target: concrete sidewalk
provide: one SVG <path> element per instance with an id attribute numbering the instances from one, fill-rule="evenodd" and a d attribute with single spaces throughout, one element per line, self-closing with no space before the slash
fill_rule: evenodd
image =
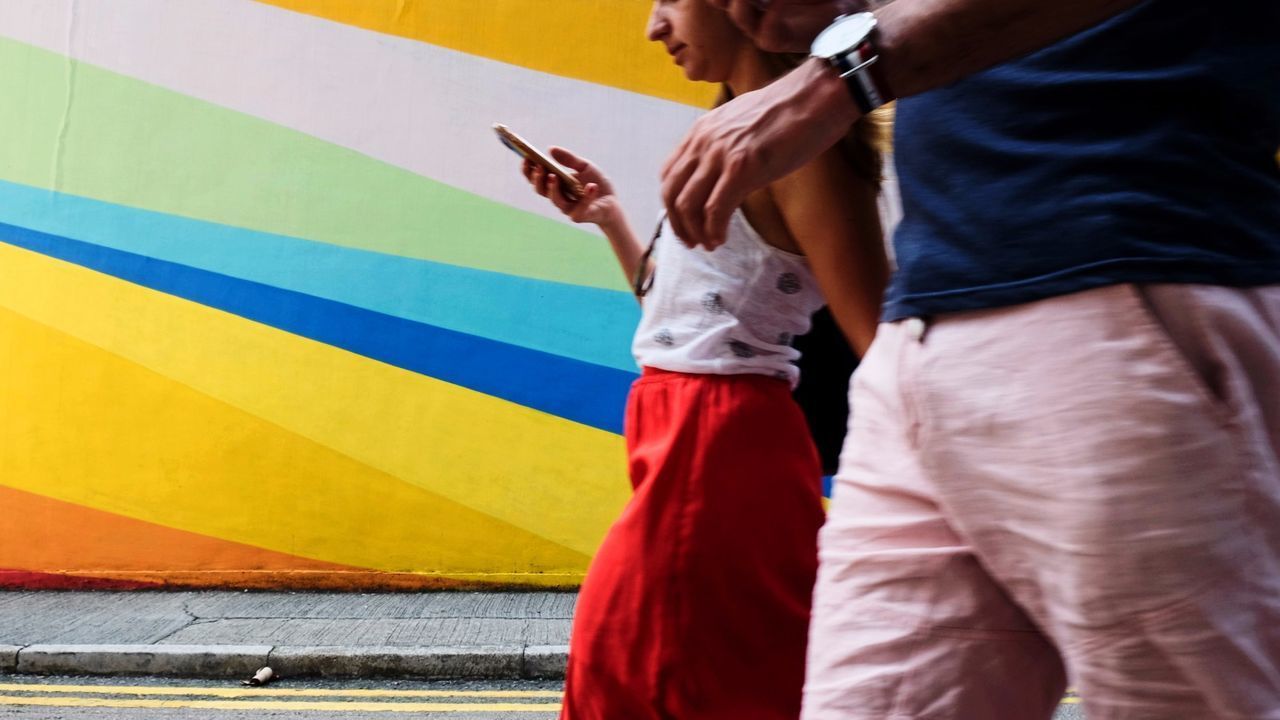
<path id="1" fill-rule="evenodd" d="M 527 678 L 562 679 L 576 594 L 539 592 L 375 594 L 203 592 L 34 592 L 0 592 L 0 673 L 169 676 L 176 677 L 249 678 L 259 667 L 270 666 L 281 677 Z"/>

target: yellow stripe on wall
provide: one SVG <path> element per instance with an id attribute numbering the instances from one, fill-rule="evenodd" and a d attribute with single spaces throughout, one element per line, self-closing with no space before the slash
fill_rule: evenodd
<path id="1" fill-rule="evenodd" d="M 628 495 L 622 438 L 423 376 L 34 253 L 0 244 L 0 306 L 119 356 L 378 471 L 586 556 L 592 553 Z M 114 418 L 100 428 L 101 437 L 85 437 L 104 471 L 86 476 L 32 468 L 12 486 L 171 526 L 314 558 L 383 569 L 412 569 L 378 562 L 379 550 L 358 558 L 335 555 L 339 543 L 361 544 L 366 538 L 337 538 L 321 552 L 289 542 L 295 529 L 325 534 L 329 528 L 311 526 L 321 515 L 302 513 L 297 520 L 287 519 L 313 504 L 338 502 L 322 496 L 302 472 L 283 477 L 239 478 L 229 469 L 180 494 L 168 486 L 189 467 L 220 467 L 226 458 L 186 454 L 172 467 L 135 468 L 136 456 L 112 457 L 114 444 L 146 417 L 121 417 L 102 407 L 83 411 Z M 439 523 L 373 488 L 359 488 L 340 501 L 386 513 L 400 523 Z M 45 387 L 50 397 L 25 397 L 11 407 L 25 408 L 33 402 L 67 407 L 82 400 L 60 389 L 62 366 L 32 367 L 36 377 L 13 379 Z M 259 482 L 274 486 L 270 494 L 281 504 L 280 526 L 246 529 L 240 516 L 250 504 L 261 501 L 248 491 Z M 472 548 L 483 569 L 534 562 L 525 549 L 513 546 L 491 558 Z M 21 436 L 14 413 L 0 415 L 0 431 L 31 454 L 39 438 Z M 206 432 L 232 443 L 247 439 L 206 410 Z M 0 337 L 0 361 L 16 353 L 18 337 Z M 124 399 L 138 388 L 127 383 L 111 386 Z M 232 500 L 216 494 L 234 488 L 240 494 Z M 208 452 L 233 452 L 235 447 L 209 447 Z M 112 403 L 110 394 L 96 396 L 99 403 Z M 216 512 L 209 509 L 212 502 L 228 503 Z M 136 499 L 149 494 L 166 501 Z M 220 490 L 212 478 L 228 484 Z"/>
<path id="2" fill-rule="evenodd" d="M 21 409 L 0 418 L 0 483 L 28 491 L 222 539 L 363 567 L 386 570 L 430 569 L 434 575 L 467 579 L 480 567 L 511 582 L 516 570 L 565 574 L 585 567 L 586 557 L 396 479 L 104 351 L 5 310 L 0 311 L 0 407 Z M 190 564 L 169 565 L 166 549 L 132 547 L 138 568 L 189 572 Z M 74 548 L 91 542 L 98 528 L 73 525 L 55 529 L 55 543 L 75 556 Z M 91 548 L 82 552 L 82 565 L 39 570 L 99 570 Z M 224 563 L 219 557 L 204 558 L 211 569 Z M 263 563 L 282 573 L 279 563 Z"/>
<path id="3" fill-rule="evenodd" d="M 701 107 L 708 107 L 717 93 L 714 85 L 689 82 L 659 44 L 646 40 L 645 29 L 652 2 L 642 0 L 258 0 L 265 3 L 351 25 L 408 38 L 557 75 L 580 79 Z"/>

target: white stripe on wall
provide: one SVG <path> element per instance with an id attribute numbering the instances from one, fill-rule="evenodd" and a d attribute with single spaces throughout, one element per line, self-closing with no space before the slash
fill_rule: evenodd
<path id="1" fill-rule="evenodd" d="M 517 171 L 518 160 L 496 142 L 489 125 L 500 120 L 540 145 L 561 144 L 591 158 L 611 175 L 636 224 L 646 228 L 659 209 L 657 176 L 661 163 L 701 111 L 688 106 L 599 85 L 546 74 L 394 36 L 388 36 L 244 0 L 79 0 L 70 4 L 38 0 L 0 1 L 0 34 L 299 131 L 489 199 L 552 218 L 563 219 L 546 201 L 532 194 Z"/>

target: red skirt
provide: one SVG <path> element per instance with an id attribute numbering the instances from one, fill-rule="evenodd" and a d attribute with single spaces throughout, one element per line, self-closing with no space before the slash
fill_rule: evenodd
<path id="1" fill-rule="evenodd" d="M 822 521 L 820 463 L 804 419 L 786 382 L 759 375 L 692 375 L 647 369 L 630 391 L 625 427 L 634 495 L 595 556 L 580 592 L 573 627 L 562 717 L 571 720 L 623 720 L 657 718 L 793 719 L 799 717 L 811 596 L 817 565 L 817 534 Z"/>

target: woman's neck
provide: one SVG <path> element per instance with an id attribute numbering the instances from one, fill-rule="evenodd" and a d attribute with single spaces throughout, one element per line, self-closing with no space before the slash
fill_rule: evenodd
<path id="1" fill-rule="evenodd" d="M 735 97 L 764 87 L 777 78 L 768 67 L 764 60 L 761 51 L 753 45 L 746 43 L 742 48 L 730 76 L 725 82 Z"/>

